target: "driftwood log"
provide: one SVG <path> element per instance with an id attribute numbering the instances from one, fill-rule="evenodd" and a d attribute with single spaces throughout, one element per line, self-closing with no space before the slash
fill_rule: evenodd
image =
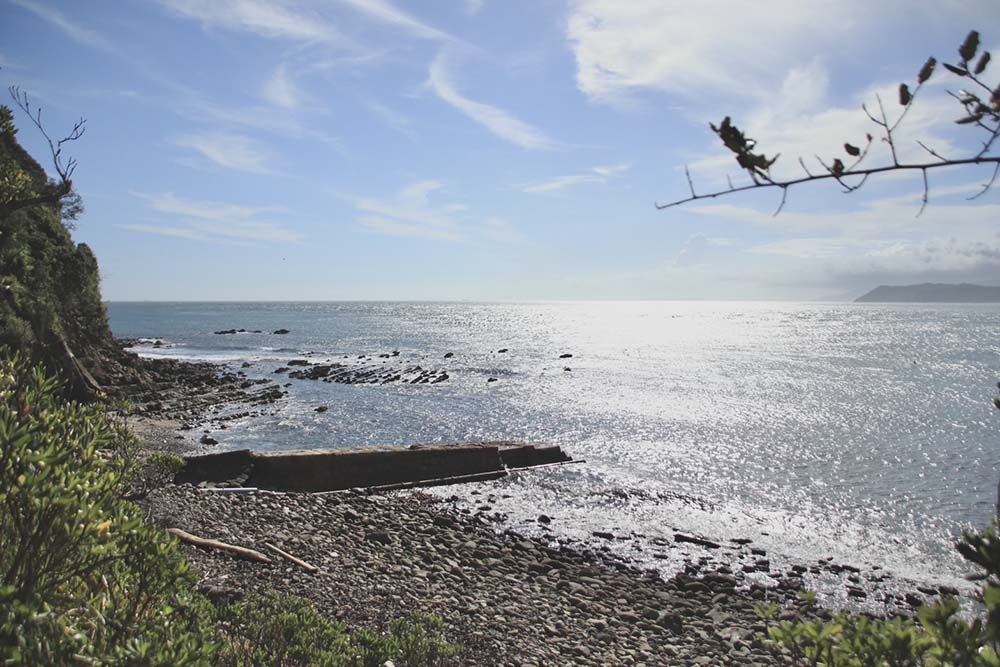
<path id="1" fill-rule="evenodd" d="M 298 558 L 270 543 L 266 542 L 265 541 L 264 546 L 285 559 L 302 568 L 308 572 L 313 573 L 317 572 L 319 568 L 304 561 Z"/>
<path id="2" fill-rule="evenodd" d="M 272 563 L 271 559 L 264 554 L 255 550 L 226 543 L 217 540 L 199 537 L 177 528 L 170 528 L 166 531 L 184 542 L 203 548 L 212 548 L 230 552 L 236 555 L 252 560 L 264 563 Z"/>

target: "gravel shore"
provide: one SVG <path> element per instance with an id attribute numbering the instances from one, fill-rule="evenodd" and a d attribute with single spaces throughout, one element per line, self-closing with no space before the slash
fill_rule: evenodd
<path id="1" fill-rule="evenodd" d="M 696 579 L 682 575 L 667 581 L 565 549 L 510 534 L 495 534 L 472 518 L 448 514 L 448 505 L 414 492 L 377 495 L 354 493 L 327 494 L 217 493 L 186 486 L 167 486 L 153 492 L 144 505 L 152 520 L 165 527 L 177 527 L 194 534 L 261 550 L 267 541 L 320 568 L 314 575 L 283 559 L 267 564 L 238 559 L 227 552 L 182 546 L 202 577 L 201 588 L 213 597 L 237 597 L 251 593 L 286 592 L 309 598 L 323 612 L 354 627 L 383 627 L 389 619 L 417 612 L 433 614 L 445 620 L 448 639 L 465 646 L 459 665 L 785 665 L 763 645 L 760 633 L 766 629 L 753 609 L 761 601 L 777 602 L 787 618 L 804 613 L 796 596 L 802 580 L 785 580 L 776 588 L 737 589 L 737 578 L 723 572 L 704 574 Z"/>

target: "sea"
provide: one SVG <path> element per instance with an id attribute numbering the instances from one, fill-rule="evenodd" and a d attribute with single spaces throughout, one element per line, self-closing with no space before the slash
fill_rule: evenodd
<path id="1" fill-rule="evenodd" d="M 992 405 L 1000 378 L 1000 304 L 922 305 L 761 302 L 618 301 L 614 302 L 439 303 L 422 302 L 109 303 L 108 312 L 115 335 L 143 339 L 133 350 L 145 357 L 214 362 L 247 376 L 289 382 L 287 397 L 265 414 L 236 420 L 211 435 L 220 442 L 212 450 L 401 447 L 414 444 L 510 440 L 559 445 L 579 463 L 517 474 L 495 482 L 439 487 L 432 492 L 471 511 L 499 517 L 497 528 L 596 550 L 666 576 L 699 562 L 738 558 L 743 540 L 767 555 L 772 571 L 798 563 L 840 562 L 909 582 L 963 586 L 968 569 L 953 547 L 963 530 L 986 527 L 994 516 L 1000 465 L 1000 412 Z M 288 379 L 273 372 L 293 359 L 348 363 L 403 364 L 447 372 L 448 380 L 435 384 L 338 384 Z M 724 548 L 705 551 L 686 544 L 670 548 L 679 533 L 716 541 Z M 232 328 L 263 333 L 214 334 Z M 200 429 L 186 435 L 196 444 Z M 833 586 L 828 596 L 844 595 Z"/>

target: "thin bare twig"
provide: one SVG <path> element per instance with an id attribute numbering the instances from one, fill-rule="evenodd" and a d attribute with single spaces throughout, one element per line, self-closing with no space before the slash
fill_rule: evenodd
<path id="1" fill-rule="evenodd" d="M 921 206 L 916 216 L 916 217 L 920 217 L 926 208 L 929 197 L 929 190 L 927 174 L 927 170 L 926 168 L 922 170 L 923 184 L 923 188 L 924 188 L 921 202 Z"/>
<path id="2" fill-rule="evenodd" d="M 988 182 L 983 185 L 981 190 L 974 195 L 966 199 L 970 201 L 977 199 L 983 195 L 991 189 L 1000 173 L 1000 161 L 995 166 L 991 177 Z M 1000 502 L 999 498 L 997 502 Z"/>
<path id="3" fill-rule="evenodd" d="M 685 173 L 690 190 L 692 197 L 697 196 L 694 187 L 693 183 L 688 166 L 685 164 Z"/>
<path id="4" fill-rule="evenodd" d="M 937 158 L 943 162 L 949 161 L 937 152 L 929 147 L 921 141 L 917 139 L 916 143 L 928 153 L 933 156 Z"/>
<path id="5" fill-rule="evenodd" d="M 786 203 L 787 199 L 788 187 L 786 186 L 781 188 L 782 192 L 782 197 L 779 205 L 772 215 L 772 217 L 777 217 L 783 209 Z"/>

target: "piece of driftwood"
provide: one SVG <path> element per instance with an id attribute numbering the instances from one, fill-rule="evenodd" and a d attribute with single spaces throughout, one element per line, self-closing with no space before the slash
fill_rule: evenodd
<path id="1" fill-rule="evenodd" d="M 166 531 L 182 541 L 197 546 L 205 548 L 212 548 L 226 551 L 242 557 L 264 563 L 272 563 L 271 559 L 266 555 L 255 550 L 226 543 L 212 539 L 199 537 L 177 528 L 170 528 Z"/>
<path id="2" fill-rule="evenodd" d="M 304 561 L 279 548 L 279 547 L 265 541 L 264 546 L 275 553 L 296 565 L 311 573 L 317 572 L 319 568 Z"/>

